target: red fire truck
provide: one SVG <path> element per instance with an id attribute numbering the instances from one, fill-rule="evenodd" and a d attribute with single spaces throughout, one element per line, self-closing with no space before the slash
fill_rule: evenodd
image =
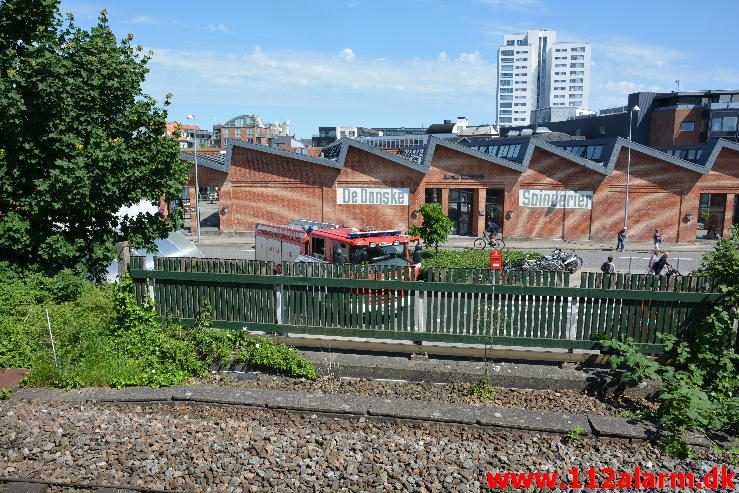
<path id="1" fill-rule="evenodd" d="M 302 220 L 284 226 L 257 224 L 255 234 L 255 260 L 270 260 L 276 263 L 296 261 L 313 261 L 340 264 L 346 263 L 355 264 L 414 266 L 420 267 L 420 262 L 414 263 L 409 247 L 412 242 L 418 242 L 420 237 L 404 235 L 398 230 L 378 231 L 369 228 L 361 229 L 345 227 L 334 224 L 320 223 Z"/>

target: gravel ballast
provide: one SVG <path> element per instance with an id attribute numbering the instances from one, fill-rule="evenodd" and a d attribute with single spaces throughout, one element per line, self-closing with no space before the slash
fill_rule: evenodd
<path id="1" fill-rule="evenodd" d="M 654 408 L 654 404 L 645 399 L 609 394 L 591 395 L 584 391 L 570 389 L 548 390 L 496 387 L 494 397 L 487 401 L 469 393 L 473 383 L 461 382 L 442 384 L 424 382 L 388 381 L 361 379 L 322 377 L 314 381 L 279 377 L 257 373 L 229 373 L 207 379 L 205 382 L 223 384 L 246 389 L 253 388 L 273 390 L 290 390 L 303 391 L 321 395 L 348 395 L 360 397 L 380 397 L 429 401 L 482 406 L 500 407 L 604 416 L 627 416 L 630 411 Z"/>
<path id="2" fill-rule="evenodd" d="M 183 404 L 87 403 L 46 402 L 14 399 L 0 402 L 0 476 L 31 477 L 55 480 L 134 485 L 194 491 L 477 491 L 486 490 L 485 471 L 565 471 L 573 467 L 608 467 L 629 470 L 637 466 L 650 471 L 690 470 L 701 475 L 720 463 L 710 449 L 699 452 L 702 456 L 684 462 L 668 458 L 648 442 L 584 438 L 572 440 L 550 434 L 483 429 L 475 426 L 430 424 L 373 420 L 362 417 L 350 419 L 253 408 Z"/>

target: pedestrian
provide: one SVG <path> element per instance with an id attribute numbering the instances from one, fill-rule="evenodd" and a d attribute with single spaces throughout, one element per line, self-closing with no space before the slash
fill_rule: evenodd
<path id="1" fill-rule="evenodd" d="M 412 258 L 412 262 L 415 264 L 421 263 L 422 259 L 422 253 L 423 249 L 420 243 L 420 242 L 415 245 L 415 246 Z"/>
<path id="2" fill-rule="evenodd" d="M 615 273 L 616 270 L 615 265 L 613 262 L 614 259 L 613 256 L 609 256 L 606 262 L 604 262 L 601 266 L 601 271 L 606 274 L 611 274 Z"/>
<path id="3" fill-rule="evenodd" d="M 488 220 L 486 226 L 486 230 L 489 234 L 490 238 L 492 239 L 496 237 L 500 229 L 500 228 L 494 221 L 491 216 Z"/>
<path id="4" fill-rule="evenodd" d="M 648 274 L 654 274 L 654 267 L 655 263 L 659 260 L 661 256 L 659 248 L 655 248 L 652 254 L 649 259 L 648 266 Z"/>
<path id="5" fill-rule="evenodd" d="M 658 250 L 660 249 L 662 240 L 662 236 L 658 229 L 655 229 L 655 232 L 653 236 L 655 249 Z"/>
<path id="6" fill-rule="evenodd" d="M 618 232 L 617 237 L 617 249 L 615 250 L 623 252 L 624 250 L 627 233 L 627 227 L 625 226 Z"/>
<path id="7" fill-rule="evenodd" d="M 667 263 L 667 260 L 669 256 L 668 252 L 664 252 L 664 253 L 655 263 L 653 267 L 654 274 L 656 275 L 660 275 L 663 269 Z"/>

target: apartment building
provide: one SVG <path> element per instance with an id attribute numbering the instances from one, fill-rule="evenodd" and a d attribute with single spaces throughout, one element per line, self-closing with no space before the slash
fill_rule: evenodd
<path id="1" fill-rule="evenodd" d="M 505 35 L 503 45 L 498 49 L 497 66 L 497 84 L 496 105 L 498 124 L 503 127 L 508 126 L 523 126 L 530 124 L 532 111 L 550 107 L 564 107 L 587 108 L 589 99 L 590 83 L 591 48 L 589 43 L 556 42 L 556 31 L 546 30 L 530 30 L 522 34 Z"/>

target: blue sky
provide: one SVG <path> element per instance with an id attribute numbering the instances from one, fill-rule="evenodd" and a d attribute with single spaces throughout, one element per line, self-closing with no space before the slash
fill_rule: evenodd
<path id="1" fill-rule="evenodd" d="M 708 2 L 647 0 L 635 1 L 461 0 L 457 1 L 407 0 L 218 1 L 78 0 L 62 2 L 62 10 L 73 12 L 79 25 L 87 26 L 94 22 L 100 9 L 107 8 L 113 30 L 121 37 L 132 32 L 136 42 L 154 51 L 145 90 L 159 100 L 168 92 L 174 93 L 169 119 L 182 121 L 189 112 L 197 115 L 196 123 L 205 128 L 243 113 L 257 113 L 267 122 L 288 120 L 299 138 L 311 137 L 319 125 L 394 126 L 420 126 L 464 115 L 474 124 L 495 122 L 495 56 L 503 34 L 541 28 L 557 30 L 560 41 L 586 41 L 592 43 L 593 66 L 590 109 L 626 104 L 626 94 L 640 90 L 670 91 L 678 78 L 681 90 L 739 88 L 736 28 L 739 2 L 731 0 Z"/>

